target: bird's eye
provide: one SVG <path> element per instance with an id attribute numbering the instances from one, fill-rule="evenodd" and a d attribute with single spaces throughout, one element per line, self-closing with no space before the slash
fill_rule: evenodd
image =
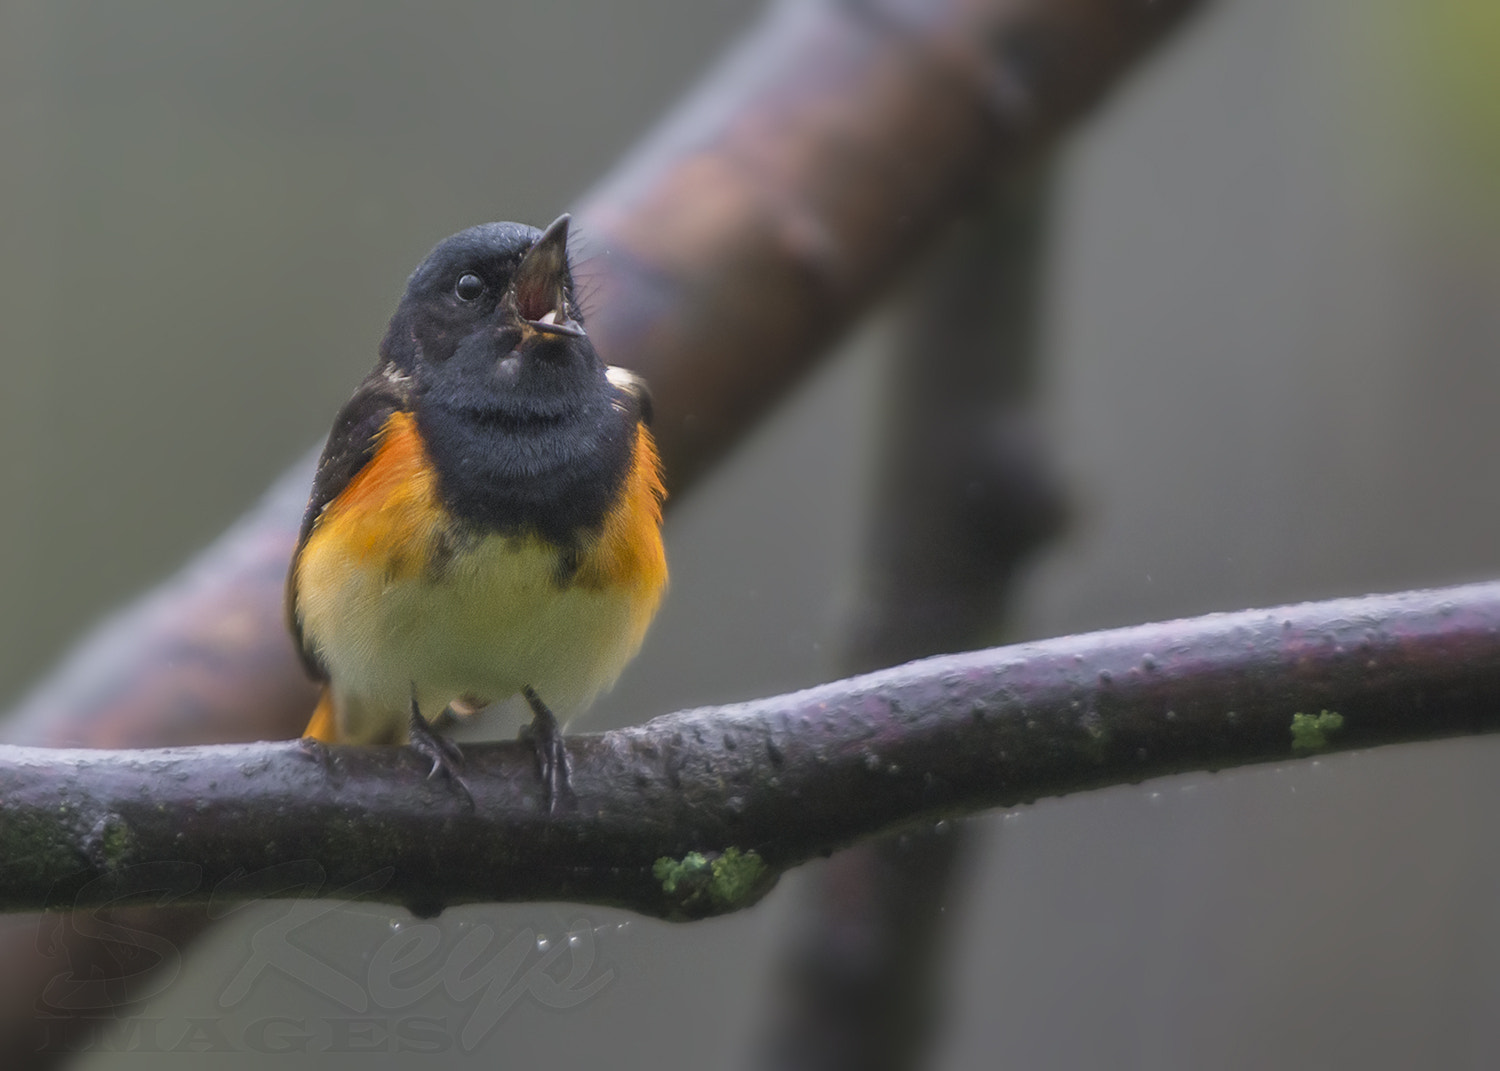
<path id="1" fill-rule="evenodd" d="M 477 299 L 485 290 L 484 281 L 478 276 L 472 273 L 466 273 L 459 278 L 455 286 L 455 294 L 461 300 L 467 302 Z"/>

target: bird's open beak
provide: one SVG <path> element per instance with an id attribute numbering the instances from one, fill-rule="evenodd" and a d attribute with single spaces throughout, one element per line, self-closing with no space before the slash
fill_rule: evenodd
<path id="1" fill-rule="evenodd" d="M 525 325 L 540 333 L 576 337 L 585 336 L 583 326 L 573 318 L 567 295 L 569 275 L 566 247 L 571 216 L 563 214 L 550 225 L 523 258 L 515 273 L 513 285 L 517 311 Z"/>

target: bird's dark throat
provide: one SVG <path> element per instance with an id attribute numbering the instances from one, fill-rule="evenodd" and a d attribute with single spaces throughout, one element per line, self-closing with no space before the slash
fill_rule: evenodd
<path id="1" fill-rule="evenodd" d="M 417 423 L 438 478 L 439 497 L 449 513 L 466 527 L 485 533 L 516 535 L 533 532 L 559 548 L 571 548 L 600 529 L 621 492 L 635 449 L 635 420 L 602 399 L 580 403 L 561 413 L 478 412 L 433 401 L 417 406 Z"/>

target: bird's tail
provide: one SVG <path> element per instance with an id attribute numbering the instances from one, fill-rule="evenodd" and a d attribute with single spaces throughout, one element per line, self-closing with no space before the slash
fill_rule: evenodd
<path id="1" fill-rule="evenodd" d="M 318 704 L 303 734 L 303 738 L 311 738 L 326 744 L 336 744 L 339 740 L 330 687 L 325 686 Z"/>

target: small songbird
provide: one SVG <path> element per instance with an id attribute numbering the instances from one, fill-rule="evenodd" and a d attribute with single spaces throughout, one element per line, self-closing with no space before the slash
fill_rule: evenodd
<path id="1" fill-rule="evenodd" d="M 287 583 L 287 618 L 309 672 L 328 684 L 304 736 L 328 743 L 410 743 L 456 780 L 457 749 L 427 724 L 445 709 L 463 716 L 520 693 L 532 709 L 531 735 L 550 805 L 568 778 L 560 725 L 549 706 L 571 715 L 611 685 L 639 648 L 664 591 L 668 575 L 660 531 L 664 493 L 645 382 L 631 372 L 603 364 L 582 325 L 566 251 L 569 217 L 563 215 L 543 232 L 516 223 L 484 223 L 441 242 L 414 271 L 381 345 L 379 361 L 338 415 L 318 465 Z"/>

